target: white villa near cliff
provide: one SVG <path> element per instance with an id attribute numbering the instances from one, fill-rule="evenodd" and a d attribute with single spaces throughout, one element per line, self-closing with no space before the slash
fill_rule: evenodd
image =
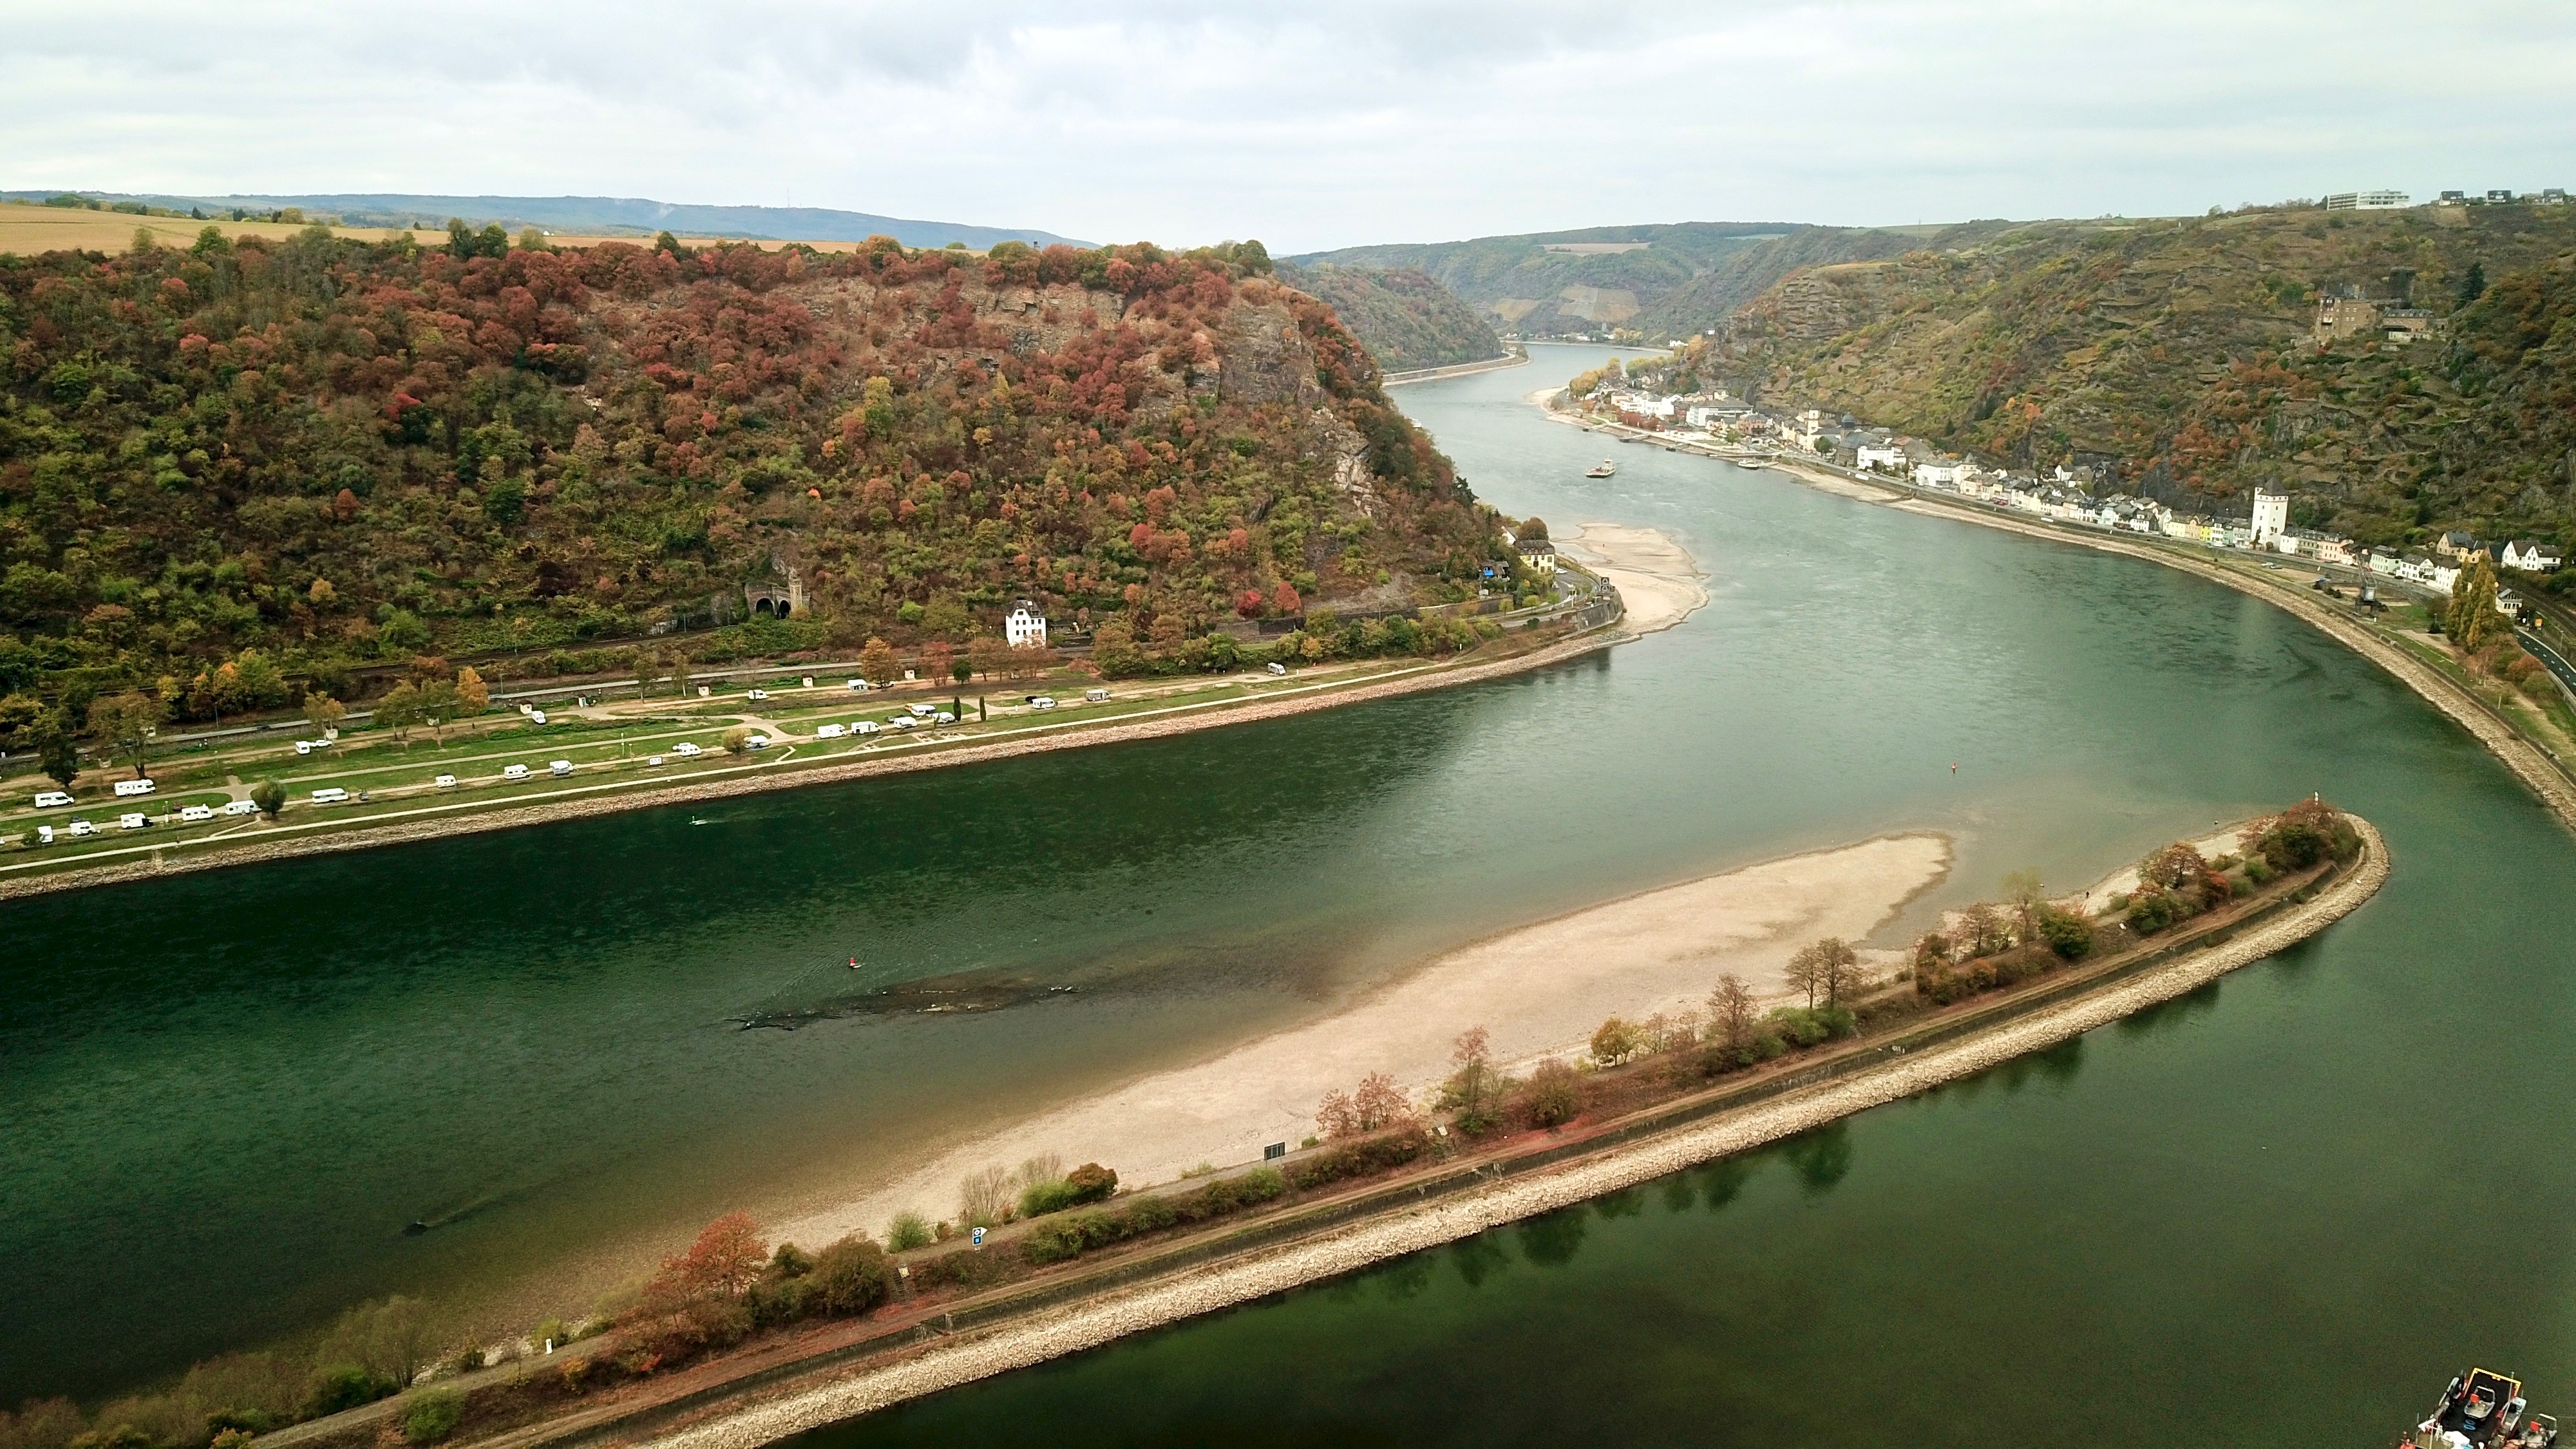
<path id="1" fill-rule="evenodd" d="M 1038 604 L 1023 597 L 1016 602 L 1004 621 L 1006 642 L 1012 647 L 1045 647 L 1047 640 L 1047 621 Z"/>

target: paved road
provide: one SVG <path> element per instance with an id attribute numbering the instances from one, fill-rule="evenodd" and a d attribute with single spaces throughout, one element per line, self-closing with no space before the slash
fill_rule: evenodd
<path id="1" fill-rule="evenodd" d="M 2557 680 L 2572 705 L 2576 705 L 2576 665 L 2572 665 L 2558 650 L 2527 629 L 2516 628 L 2516 636 L 2522 646 L 2543 664 Z"/>

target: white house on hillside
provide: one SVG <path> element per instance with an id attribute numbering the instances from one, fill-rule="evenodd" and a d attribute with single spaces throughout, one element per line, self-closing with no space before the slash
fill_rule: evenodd
<path id="1" fill-rule="evenodd" d="M 2552 571 L 2561 566 L 2562 561 L 2557 549 L 2546 544 L 2516 540 L 2507 543 L 2501 555 L 2503 567 L 2534 572 Z"/>
<path id="2" fill-rule="evenodd" d="M 1004 622 L 1006 642 L 1013 647 L 1045 647 L 1047 640 L 1047 621 L 1039 605 L 1031 600 L 1023 598 L 1016 601 Z"/>

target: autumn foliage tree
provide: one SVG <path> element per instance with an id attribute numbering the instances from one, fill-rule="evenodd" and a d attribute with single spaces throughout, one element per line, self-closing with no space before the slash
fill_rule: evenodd
<path id="1" fill-rule="evenodd" d="M 688 1249 L 664 1260 L 645 1289 L 633 1320 L 635 1341 L 653 1355 L 666 1358 L 738 1341 L 752 1326 L 752 1316 L 743 1300 L 761 1277 L 770 1250 L 750 1216 L 737 1211 L 708 1222 Z"/>
<path id="2" fill-rule="evenodd" d="M 1316 1120 L 1320 1134 L 1328 1139 L 1354 1136 L 1410 1123 L 1415 1119 L 1412 1105 L 1390 1074 L 1380 1072 L 1367 1075 L 1351 1093 L 1330 1090 L 1319 1105 Z"/>

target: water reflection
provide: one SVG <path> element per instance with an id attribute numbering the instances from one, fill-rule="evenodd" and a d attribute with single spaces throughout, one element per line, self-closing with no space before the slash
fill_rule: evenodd
<path id="1" fill-rule="evenodd" d="M 1502 1272 L 1509 1264 L 1510 1256 L 1494 1233 L 1487 1231 L 1453 1243 L 1448 1250 L 1448 1255 L 1462 1282 L 1471 1289 L 1482 1287 L 1487 1279 Z"/>
<path id="2" fill-rule="evenodd" d="M 1854 1149 L 1848 1120 L 1837 1120 L 1787 1140 L 1779 1149 L 1801 1182 L 1808 1197 L 1820 1196 L 1838 1185 L 1850 1171 Z"/>
<path id="3" fill-rule="evenodd" d="M 1522 1257 L 1532 1265 L 1549 1268 L 1561 1268 L 1572 1262 L 1582 1246 L 1588 1231 L 1590 1213 L 1583 1206 L 1578 1205 L 1523 1220 L 1515 1229 Z"/>

